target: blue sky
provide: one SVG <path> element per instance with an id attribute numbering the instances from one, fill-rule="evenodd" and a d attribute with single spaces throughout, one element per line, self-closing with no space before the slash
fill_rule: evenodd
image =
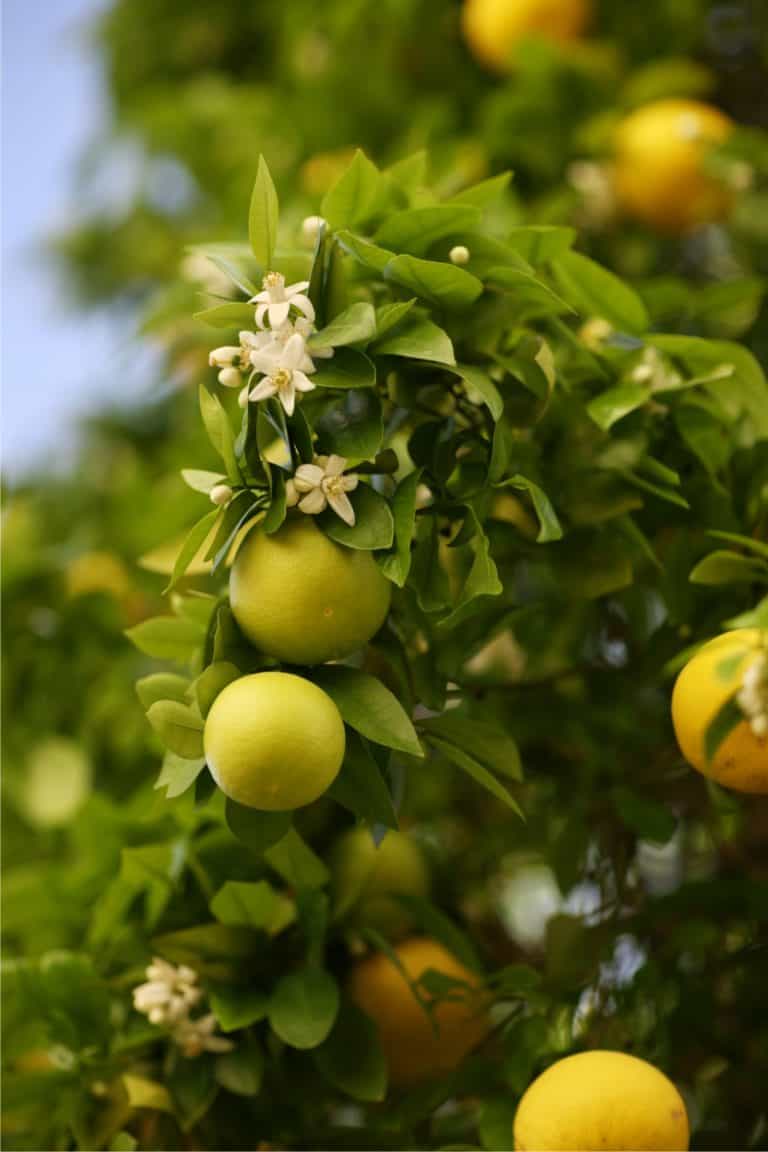
<path id="1" fill-rule="evenodd" d="M 2 272 L 2 421 L 3 473 L 13 478 L 40 464 L 59 465 L 71 460 L 78 416 L 103 402 L 132 399 L 148 386 L 147 360 L 134 343 L 131 317 L 78 312 L 69 304 L 45 251 L 45 237 L 75 220 L 80 190 L 76 183 L 76 165 L 84 149 L 104 125 L 106 116 L 98 57 L 88 47 L 85 29 L 106 0 L 2 0 L 2 131 L 3 139 Z M 120 380 L 120 396 L 106 393 Z M 102 186 L 97 194 L 103 204 L 106 189 Z"/>

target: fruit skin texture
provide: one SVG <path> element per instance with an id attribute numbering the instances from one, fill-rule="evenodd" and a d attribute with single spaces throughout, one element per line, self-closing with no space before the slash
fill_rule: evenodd
<path id="1" fill-rule="evenodd" d="M 204 732 L 204 751 L 209 768 L 219 788 L 237 803 L 267 811 L 292 810 L 311 803 L 326 791 L 337 775 L 344 757 L 345 737 L 343 721 L 335 704 L 326 693 L 305 678 L 282 672 L 262 672 L 243 677 L 227 685 L 215 700 L 206 720 Z"/>
<path id="2" fill-rule="evenodd" d="M 730 191 L 720 180 L 706 172 L 704 161 L 707 148 L 724 141 L 732 130 L 732 121 L 718 109 L 703 102 L 680 99 L 652 102 L 630 114 L 617 127 L 615 142 L 615 188 L 618 202 L 626 214 L 661 232 L 680 233 L 702 224 L 718 220 L 727 214 L 732 198 Z"/>
<path id="3" fill-rule="evenodd" d="M 542 36 L 554 41 L 567 42 L 579 38 L 586 28 L 591 14 L 591 0 L 465 0 L 462 12 L 462 26 L 464 37 L 471 51 L 481 63 L 494 70 L 503 72 L 508 69 L 515 45 L 523 38 L 534 35 Z"/>
<path id="4" fill-rule="evenodd" d="M 429 874 L 422 850 L 409 837 L 395 830 L 388 830 L 378 847 L 374 843 L 369 828 L 356 827 L 343 834 L 335 844 L 330 857 L 332 887 L 336 897 L 334 913 L 337 918 L 346 918 L 349 924 L 358 929 L 372 928 L 393 940 L 405 934 L 409 926 L 409 915 L 391 894 L 396 893 L 427 897 L 429 889 Z"/>
<path id="5" fill-rule="evenodd" d="M 432 1014 L 428 1014 L 414 996 L 409 985 L 397 967 L 382 953 L 371 954 L 357 964 L 350 977 L 349 990 L 354 1001 L 376 1023 L 380 1041 L 387 1062 L 390 1083 L 395 1086 L 411 1085 L 452 1071 L 487 1034 L 488 1024 L 479 989 L 479 979 L 438 943 L 430 939 L 414 937 L 395 947 L 395 953 L 412 982 L 431 969 L 467 983 L 475 990 L 454 1000 L 439 1003 Z"/>
<path id="6" fill-rule="evenodd" d="M 369 552 L 343 547 L 327 538 L 308 515 L 299 514 L 288 518 L 277 532 L 269 536 L 257 528 L 246 537 L 235 559 L 230 576 L 230 601 L 233 614 L 244 634 L 260 649 L 285 663 L 313 665 L 344 657 L 366 644 L 382 625 L 389 609 L 392 587 Z"/>
<path id="7" fill-rule="evenodd" d="M 672 718 L 677 739 L 683 756 L 695 768 L 727 788 L 748 793 L 768 793 L 768 740 L 755 735 L 746 719 L 735 727 L 721 744 L 710 764 L 706 764 L 704 740 L 707 727 L 724 703 L 740 685 L 745 671 L 755 656 L 761 633 L 756 629 L 740 629 L 723 634 L 703 646 L 682 669 L 675 684 L 672 697 Z M 732 670 L 727 681 L 720 680 L 716 668 L 722 662 L 736 656 L 741 649 L 744 657 Z"/>
<path id="8" fill-rule="evenodd" d="M 689 1148 L 689 1128 L 684 1102 L 672 1082 L 652 1065 L 640 1059 L 620 1052 L 596 1050 L 580 1053 L 558 1061 L 536 1079 L 521 1099 L 514 1122 L 514 1147 L 519 1152 L 564 1152 L 579 1148 L 583 1152 L 621 1150 L 684 1152 Z"/>

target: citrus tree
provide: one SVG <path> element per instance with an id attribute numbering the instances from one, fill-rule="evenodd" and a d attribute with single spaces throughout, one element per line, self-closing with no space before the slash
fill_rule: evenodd
<path id="1" fill-rule="evenodd" d="M 698 1146 L 760 1146 L 768 1043 L 764 1021 L 766 714 L 766 515 L 768 387 L 751 352 L 728 341 L 654 331 L 640 295 L 575 247 L 572 228 L 521 224 L 504 174 L 441 197 L 429 188 L 421 154 L 381 170 L 359 152 L 303 225 L 279 215 L 277 191 L 262 159 L 249 205 L 249 245 L 209 246 L 204 255 L 232 283 L 197 314 L 194 343 L 210 364 L 198 394 L 203 440 L 164 489 L 180 509 L 185 482 L 201 513 L 181 545 L 154 551 L 153 567 L 167 569 L 168 610 L 127 630 L 145 663 L 136 691 L 165 754 L 157 779 L 84 811 L 66 833 L 87 928 L 77 946 L 8 965 L 6 1128 L 13 1146 L 143 1147 L 687 1147 L 689 1127 Z"/>

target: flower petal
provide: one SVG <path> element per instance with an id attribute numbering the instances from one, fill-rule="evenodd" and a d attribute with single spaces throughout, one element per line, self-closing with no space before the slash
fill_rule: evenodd
<path id="1" fill-rule="evenodd" d="M 324 468 L 326 476 L 339 476 L 344 470 L 347 464 L 347 459 L 337 454 L 330 454 Z"/>
<path id="2" fill-rule="evenodd" d="M 289 298 L 305 292 L 309 287 L 309 283 L 308 279 L 303 281 L 299 281 L 285 287 L 285 293 Z"/>
<path id="3" fill-rule="evenodd" d="M 315 319 L 315 310 L 309 298 L 304 295 L 299 295 L 291 298 L 291 304 L 299 310 L 305 316 L 308 321 L 313 322 Z"/>
<path id="4" fill-rule="evenodd" d="M 264 317 L 268 307 L 268 301 L 258 303 L 255 313 L 255 322 L 258 327 L 264 329 Z M 266 293 L 262 293 L 258 296 L 269 295 Z"/>
<path id="5" fill-rule="evenodd" d="M 346 493 L 327 493 L 327 498 L 330 505 L 334 512 L 346 523 L 350 526 L 354 526 L 355 522 L 355 513 L 351 503 Z"/>
<path id="6" fill-rule="evenodd" d="M 299 503 L 299 509 L 306 514 L 317 514 L 323 511 L 326 507 L 327 503 L 327 499 L 325 494 L 320 487 L 315 487 L 312 491 L 305 495 Z"/>
<path id="7" fill-rule="evenodd" d="M 250 401 L 260 401 L 274 396 L 278 390 L 276 385 L 271 377 L 266 376 L 253 388 L 249 394 Z"/>
<path id="8" fill-rule="evenodd" d="M 343 477 L 341 482 L 344 491 L 353 491 L 358 487 L 359 479 L 358 474 L 352 474 Z"/>
<path id="9" fill-rule="evenodd" d="M 291 301 L 280 301 L 269 305 L 268 310 L 270 325 L 273 330 L 280 327 L 286 320 L 290 312 Z"/>
<path id="10" fill-rule="evenodd" d="M 285 498 L 286 506 L 290 508 L 296 506 L 300 500 L 299 490 L 293 478 L 289 478 L 286 483 L 285 490 Z"/>
<path id="11" fill-rule="evenodd" d="M 309 392 L 315 389 L 315 384 L 306 376 L 304 372 L 295 368 L 292 372 L 292 382 L 295 389 L 300 392 Z"/>
<path id="12" fill-rule="evenodd" d="M 288 416 L 292 416 L 295 408 L 296 389 L 292 372 L 290 377 L 278 390 L 278 395 L 284 410 Z"/>
<path id="13" fill-rule="evenodd" d="M 294 478 L 300 490 L 308 491 L 312 488 L 318 486 L 324 478 L 324 473 L 322 468 L 316 464 L 301 464 L 295 471 Z M 306 488 L 301 487 L 306 484 Z"/>

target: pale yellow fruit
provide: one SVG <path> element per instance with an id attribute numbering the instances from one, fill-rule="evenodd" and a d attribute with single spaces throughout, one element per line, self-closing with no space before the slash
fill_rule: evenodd
<path id="1" fill-rule="evenodd" d="M 761 633 L 755 629 L 742 629 L 726 633 L 704 645 L 685 666 L 678 676 L 672 695 L 672 718 L 678 742 L 683 755 L 694 768 L 728 788 L 747 793 L 768 793 L 768 737 L 757 737 L 746 718 L 733 729 L 719 746 L 711 763 L 707 764 L 705 752 L 705 735 L 709 725 L 726 701 L 740 689 L 745 671 L 758 656 Z M 728 675 L 724 680 L 717 669 L 726 662 Z"/>
<path id="2" fill-rule="evenodd" d="M 411 838 L 391 828 L 377 847 L 368 827 L 356 827 L 345 833 L 334 845 L 330 860 L 336 917 L 343 917 L 358 929 L 371 928 L 392 939 L 402 936 L 408 929 L 411 918 L 396 898 L 396 894 L 426 897 L 429 890 L 429 875 L 423 852 Z"/>
<path id="3" fill-rule="evenodd" d="M 311 665 L 342 658 L 365 645 L 384 623 L 389 607 L 392 588 L 369 552 L 343 547 L 330 540 L 315 524 L 311 517 L 296 513 L 272 536 L 257 528 L 245 540 L 236 557 L 230 576 L 230 601 L 233 614 L 244 634 L 262 651 L 286 663 Z"/>
<path id="4" fill-rule="evenodd" d="M 518 42 L 528 36 L 540 36 L 557 42 L 568 42 L 580 37 L 588 25 L 592 8 L 590 0 L 465 0 L 462 12 L 462 26 L 464 37 L 470 49 L 479 61 L 494 70 L 503 71 L 509 66 Z"/>
<path id="5" fill-rule="evenodd" d="M 206 720 L 204 732 L 204 751 L 209 768 L 220 789 L 238 803 L 266 811 L 292 810 L 311 803 L 324 793 L 338 774 L 344 757 L 345 737 L 343 721 L 335 704 L 326 693 L 305 678 L 282 672 L 262 672 L 243 677 L 227 685 L 215 700 Z"/>
<path id="6" fill-rule="evenodd" d="M 556 1062 L 534 1081 L 522 1098 L 514 1121 L 514 1148 L 520 1152 L 611 1152 L 615 1150 L 643 1150 L 647 1152 L 685 1152 L 689 1146 L 689 1129 L 685 1105 L 678 1091 L 668 1078 L 646 1061 L 620 1052 L 596 1050 L 581 1053 Z"/>
<path id="7" fill-rule="evenodd" d="M 707 149 L 723 142 L 733 129 L 733 122 L 717 108 L 695 100 L 671 99 L 650 103 L 631 113 L 617 127 L 615 142 L 615 189 L 619 204 L 626 214 L 661 232 L 680 233 L 699 225 L 718 220 L 727 214 L 733 195 L 723 182 L 706 170 L 705 161 Z"/>
<path id="8" fill-rule="evenodd" d="M 91 551 L 80 555 L 70 562 L 66 570 L 66 586 L 68 595 L 73 598 L 94 593 L 105 593 L 119 600 L 126 598 L 131 593 L 131 583 L 128 571 L 120 557 L 113 553 L 105 551 Z"/>
<path id="9" fill-rule="evenodd" d="M 387 1063 L 390 1083 L 396 1086 L 408 1085 L 443 1075 L 455 1069 L 487 1033 L 488 1025 L 478 976 L 466 968 L 440 944 L 428 938 L 412 938 L 395 947 L 396 958 L 409 978 L 383 953 L 372 954 L 357 964 L 350 977 L 349 991 L 356 1003 L 374 1021 Z M 452 999 L 440 1001 L 429 1015 L 415 996 L 408 981 L 416 982 L 430 969 L 462 982 L 469 987 L 452 991 Z M 422 994 L 429 1003 L 430 995 L 423 990 Z"/>

